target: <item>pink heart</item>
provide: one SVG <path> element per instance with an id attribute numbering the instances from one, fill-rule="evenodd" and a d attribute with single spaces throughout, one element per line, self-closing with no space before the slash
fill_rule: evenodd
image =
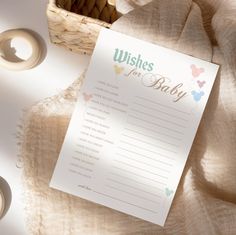
<path id="1" fill-rule="evenodd" d="M 197 68 L 196 65 L 191 65 L 192 73 L 193 77 L 195 78 L 199 76 L 201 76 L 199 75 L 205 71 L 204 68 Z"/>
<path id="2" fill-rule="evenodd" d="M 199 87 L 202 88 L 206 82 L 204 81 L 200 81 L 198 80 L 197 82 Z"/>
<path id="3" fill-rule="evenodd" d="M 86 102 L 88 101 L 93 97 L 92 94 L 83 93 L 83 97 Z"/>

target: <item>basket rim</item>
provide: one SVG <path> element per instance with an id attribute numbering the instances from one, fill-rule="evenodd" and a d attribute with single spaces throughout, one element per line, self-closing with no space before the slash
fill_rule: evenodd
<path id="1" fill-rule="evenodd" d="M 88 23 L 98 24 L 104 27 L 110 28 L 111 26 L 111 24 L 106 22 L 99 19 L 96 19 L 91 17 L 78 14 L 67 10 L 63 8 L 58 7 L 56 4 L 56 0 L 49 0 L 48 6 L 47 7 L 47 11 L 51 11 L 52 10 L 56 11 L 56 13 L 60 13 L 66 16 L 68 16 L 69 15 L 79 19 L 80 21 Z"/>

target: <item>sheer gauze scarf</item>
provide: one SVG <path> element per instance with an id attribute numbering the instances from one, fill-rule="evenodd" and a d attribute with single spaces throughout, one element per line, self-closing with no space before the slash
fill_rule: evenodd
<path id="1" fill-rule="evenodd" d="M 21 155 L 24 164 L 22 177 L 25 188 L 24 196 L 29 234 L 46 235 L 138 235 L 166 234 L 175 235 L 204 235 L 214 235 L 218 234 L 231 235 L 236 235 L 236 76 L 236 1 L 206 0 L 180 0 L 161 0 L 149 1 L 121 0 L 116 2 L 121 11 L 127 13 L 112 25 L 111 29 L 142 39 L 209 61 L 220 64 L 221 68 L 212 91 L 206 110 L 204 114 L 170 212 L 164 228 L 116 211 L 50 188 L 49 184 L 76 100 L 85 73 L 66 90 L 58 95 L 44 100 L 35 105 L 26 113 L 23 128 L 23 136 L 21 140 Z"/>

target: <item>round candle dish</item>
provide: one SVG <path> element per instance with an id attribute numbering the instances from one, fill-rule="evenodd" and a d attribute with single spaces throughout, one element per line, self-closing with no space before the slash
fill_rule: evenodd
<path id="1" fill-rule="evenodd" d="M 14 30 L 9 30 L 2 33 L 0 33 L 0 67 L 7 68 L 5 69 L 17 71 L 30 69 L 34 67 L 39 63 L 41 58 L 42 52 L 39 41 L 37 39 L 33 34 L 25 30 L 21 29 L 12 29 Z M 9 61 L 5 56 L 4 51 L 2 47 L 3 43 L 7 41 L 18 37 L 24 39 L 28 42 L 32 49 L 32 53 L 30 57 L 26 60 L 25 60 L 18 62 Z"/>
<path id="2" fill-rule="evenodd" d="M 5 206 L 5 199 L 3 194 L 1 190 L 0 191 L 0 219 L 2 217 L 4 212 Z"/>

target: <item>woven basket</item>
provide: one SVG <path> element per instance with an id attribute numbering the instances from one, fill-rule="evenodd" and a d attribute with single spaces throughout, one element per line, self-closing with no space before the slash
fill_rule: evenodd
<path id="1" fill-rule="evenodd" d="M 112 22 L 118 19 L 119 15 L 116 10 L 114 0 L 49 0 L 49 3 L 47 9 L 48 25 L 50 38 L 53 43 L 57 44 L 77 53 L 91 54 L 94 48 L 99 32 L 102 27 L 110 28 Z"/>

